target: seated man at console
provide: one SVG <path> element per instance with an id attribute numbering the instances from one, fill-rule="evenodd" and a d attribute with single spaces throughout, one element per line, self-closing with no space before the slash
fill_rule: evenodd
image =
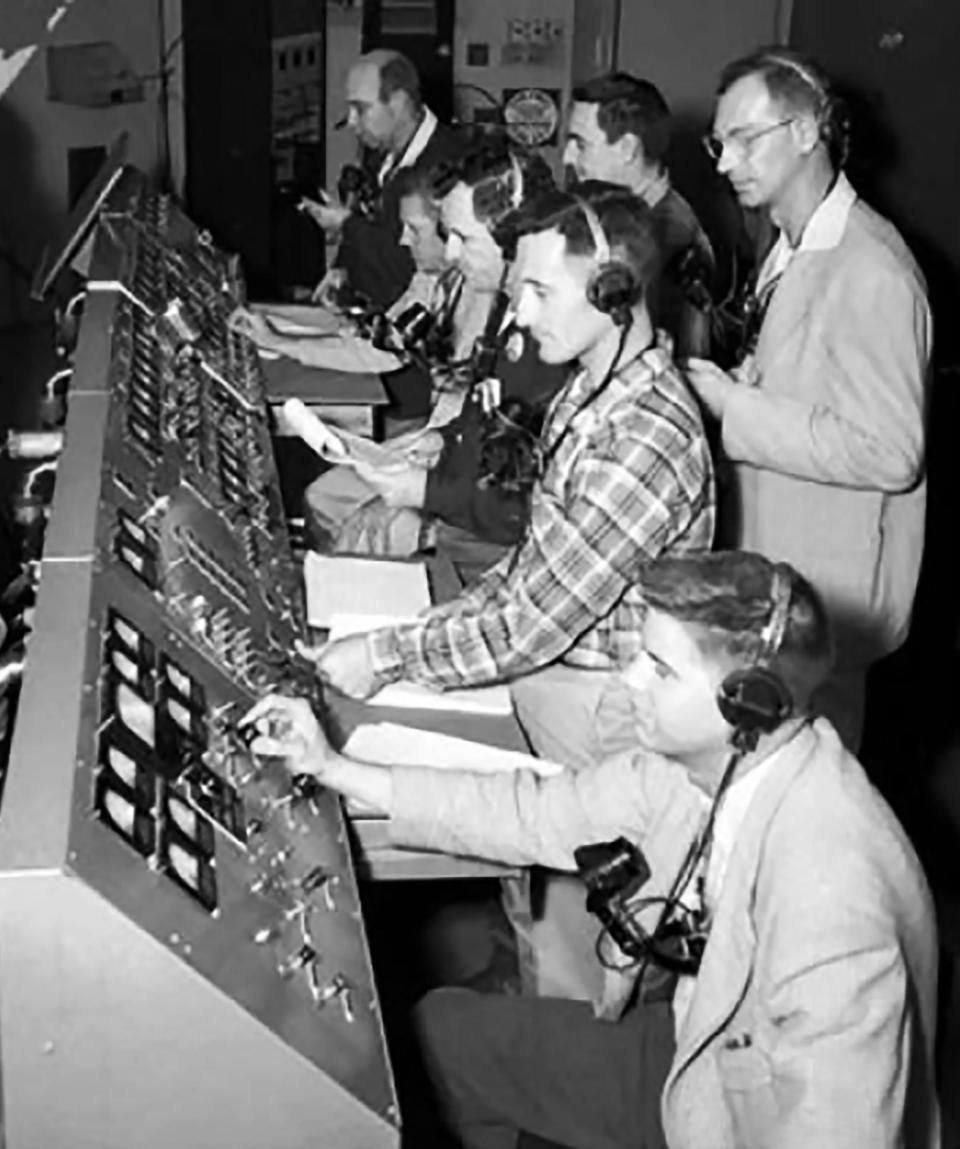
<path id="1" fill-rule="evenodd" d="M 406 344 L 406 332 L 413 316 L 420 328 L 428 320 L 431 344 L 449 344 L 443 348 L 444 357 L 458 359 L 467 355 L 483 324 L 483 310 L 455 267 L 447 262 L 438 208 L 432 195 L 432 172 L 410 167 L 399 173 L 394 181 L 402 228 L 400 244 L 412 255 L 415 271 L 403 295 L 385 311 L 355 316 L 316 307 L 254 304 L 237 309 L 231 318 L 232 327 L 248 335 L 264 353 L 288 356 L 308 366 L 350 372 L 375 372 L 385 374 L 400 369 L 411 359 L 428 366 L 429 352 L 419 354 Z"/>
<path id="2" fill-rule="evenodd" d="M 576 196 L 556 191 L 532 206 L 518 245 L 516 322 L 537 340 L 542 360 L 556 364 L 579 362 L 580 367 L 551 402 L 540 439 L 539 475 L 532 488 L 527 528 L 518 544 L 467 593 L 412 623 L 333 642 L 316 654 L 318 674 L 347 695 L 367 698 L 388 682 L 406 679 L 443 689 L 516 679 L 547 667 L 552 680 L 520 714 L 525 726 L 568 729 L 571 741 L 590 744 L 589 758 L 600 748 L 596 703 L 612 672 L 636 654 L 644 605 L 636 580 L 643 564 L 665 550 L 703 549 L 711 544 L 714 506 L 711 461 L 697 405 L 655 336 L 645 297 L 656 275 L 658 252 L 645 206 L 630 194 L 601 184 Z"/>
<path id="3" fill-rule="evenodd" d="M 450 262 L 460 273 L 470 305 L 460 329 L 475 339 L 472 361 L 460 364 L 468 391 L 442 393 L 427 431 L 405 437 L 398 446 L 395 466 L 322 476 L 307 492 L 307 501 L 317 525 L 331 537 L 331 550 L 404 555 L 431 545 L 445 554 L 468 581 L 499 558 L 522 535 L 535 462 L 537 434 L 544 410 L 567 377 L 566 365 L 543 363 L 533 343 L 513 324 L 506 287 L 514 239 L 509 221 L 553 185 L 549 170 L 537 156 L 496 146 L 478 148 L 455 167 L 435 172 L 433 185 Z"/>
<path id="4" fill-rule="evenodd" d="M 252 708 L 253 753 L 286 758 L 287 766 L 386 813 L 394 843 L 527 865 L 538 863 L 582 872 L 601 923 L 596 955 L 605 968 L 604 993 L 595 1003 L 516 998 L 445 988 L 428 995 L 418 1009 L 419 1028 L 446 1119 L 465 1149 L 512 1149 L 521 1130 L 575 1149 L 810 1149 L 940 1145 L 933 1075 L 937 947 L 931 899 L 917 858 L 898 823 L 826 719 L 812 719 L 807 704 L 831 665 L 832 647 L 825 610 L 811 586 L 791 568 L 742 551 L 660 557 L 644 570 L 643 651 L 622 677 L 636 700 L 635 748 L 587 771 L 544 779 L 523 769 L 510 776 L 369 765 L 347 759 L 330 748 L 307 701 L 271 695 Z"/>

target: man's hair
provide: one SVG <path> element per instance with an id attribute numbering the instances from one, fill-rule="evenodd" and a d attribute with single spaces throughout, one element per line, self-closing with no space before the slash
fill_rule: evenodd
<path id="1" fill-rule="evenodd" d="M 750 76 L 757 76 L 763 81 L 771 98 L 788 112 L 811 115 L 816 121 L 832 161 L 840 168 L 845 162 L 849 145 L 849 117 L 843 102 L 838 96 L 827 73 L 813 60 L 791 49 L 767 46 L 733 61 L 724 68 L 717 87 L 717 95 L 721 96 L 740 80 Z"/>
<path id="2" fill-rule="evenodd" d="M 435 217 L 439 215 L 439 205 L 435 194 L 433 172 L 428 168 L 413 165 L 399 170 L 391 182 L 398 201 L 406 198 L 417 197 L 422 201 L 428 215 Z"/>
<path id="3" fill-rule="evenodd" d="M 699 647 L 707 656 L 729 662 L 731 669 L 748 668 L 762 655 L 762 633 L 770 619 L 773 603 L 771 595 L 775 570 L 789 581 L 789 607 L 782 642 L 765 664 L 781 677 L 799 711 L 807 706 L 814 690 L 824 681 L 833 663 L 833 641 L 826 609 L 811 584 L 786 563 L 775 564 L 758 554 L 741 551 L 724 551 L 661 556 L 647 565 L 639 578 L 640 589 L 647 605 L 691 626 Z"/>
<path id="4" fill-rule="evenodd" d="M 379 97 L 382 102 L 387 102 L 394 93 L 399 91 L 405 93 L 416 110 L 421 107 L 422 101 L 420 79 L 416 68 L 410 59 L 401 53 L 392 50 L 373 54 L 373 62 L 378 63 L 379 75 Z"/>
<path id="5" fill-rule="evenodd" d="M 441 198 L 460 182 L 470 189 L 473 209 L 478 219 L 487 226 L 494 238 L 510 257 L 517 233 L 513 223 L 531 203 L 556 187 L 552 171 L 544 159 L 535 152 L 509 146 L 500 141 L 482 143 L 468 150 L 455 162 L 441 165 L 433 173 L 434 196 Z"/>
<path id="6" fill-rule="evenodd" d="M 664 163 L 671 137 L 672 121 L 668 104 L 660 91 L 653 83 L 622 72 L 613 72 L 577 85 L 573 88 L 572 98 L 574 102 L 597 105 L 597 122 L 610 144 L 616 143 L 625 133 L 633 134 L 641 143 L 646 159 L 652 163 Z"/>
<path id="7" fill-rule="evenodd" d="M 624 264 L 631 271 L 634 281 L 646 294 L 655 284 L 661 268 L 661 253 L 650 209 L 642 199 L 621 186 L 597 180 L 588 180 L 578 184 L 574 191 L 555 190 L 533 202 L 514 222 L 518 235 L 537 234 L 555 229 L 564 237 L 567 254 L 578 256 L 598 256 L 594 234 L 584 210 L 585 203 L 600 224 L 611 261 Z"/>

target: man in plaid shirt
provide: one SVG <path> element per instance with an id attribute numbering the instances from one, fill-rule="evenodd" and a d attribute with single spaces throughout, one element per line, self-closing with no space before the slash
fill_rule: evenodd
<path id="1" fill-rule="evenodd" d="M 510 680 L 517 713 L 536 752 L 574 769 L 590 766 L 634 738 L 634 716 L 617 671 L 632 662 L 641 649 L 642 595 L 638 582 L 644 565 L 665 551 L 702 550 L 711 546 L 714 516 L 712 466 L 697 404 L 657 339 L 645 300 L 656 273 L 658 253 L 647 209 L 639 199 L 609 185 L 586 183 L 572 194 L 557 191 L 537 202 L 523 222 L 515 285 L 518 326 L 529 328 L 546 363 L 579 362 L 581 369 L 551 403 L 541 437 L 542 473 L 532 492 L 529 526 L 519 545 L 466 593 L 413 622 L 343 639 L 316 653 L 318 674 L 347 695 L 365 699 L 390 682 L 406 679 L 444 689 Z M 590 951 L 594 932 L 582 909 L 583 889 L 550 879 L 543 920 L 531 924 L 524 909 L 511 914 L 522 942 L 521 962 L 526 987 L 544 995 L 589 997 L 598 966 Z"/>
<path id="2" fill-rule="evenodd" d="M 404 679 L 445 689 L 517 679 L 555 663 L 584 670 L 613 670 L 629 663 L 639 651 L 643 601 L 637 582 L 643 564 L 667 550 L 705 550 L 712 542 L 714 503 L 711 462 L 697 406 L 665 351 L 658 347 L 644 298 L 656 269 L 657 253 L 646 210 L 620 190 L 585 183 L 583 200 L 558 192 L 539 201 L 525 225 L 518 252 L 517 321 L 537 339 L 545 362 L 580 362 L 582 369 L 553 400 L 542 433 L 543 473 L 532 494 L 530 524 L 518 547 L 469 591 L 414 622 L 343 639 L 319 651 L 316 668 L 323 679 L 350 696 L 367 698 L 387 683 Z M 630 281 L 627 296 L 612 313 L 599 310 L 586 299 L 589 283 L 597 281 L 597 251 L 581 202 L 589 203 L 604 231 L 603 241 Z"/>

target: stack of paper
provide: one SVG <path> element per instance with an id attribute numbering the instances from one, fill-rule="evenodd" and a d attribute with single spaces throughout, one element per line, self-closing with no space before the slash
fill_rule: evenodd
<path id="1" fill-rule="evenodd" d="M 392 622 L 412 620 L 430 607 L 431 601 L 425 564 L 418 562 L 402 562 L 344 556 L 325 556 L 312 551 L 307 553 L 304 563 L 308 621 L 312 627 L 331 629 L 340 617 L 357 620 L 352 632 L 367 630 Z M 341 625 L 337 629 L 340 636 L 351 632 Z"/>

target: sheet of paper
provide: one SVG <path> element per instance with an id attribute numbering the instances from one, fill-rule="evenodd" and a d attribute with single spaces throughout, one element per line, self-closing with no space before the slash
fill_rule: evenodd
<path id="1" fill-rule="evenodd" d="M 404 464 L 403 456 L 395 450 L 340 427 L 333 427 L 319 415 L 315 407 L 310 407 L 299 398 L 290 398 L 275 410 L 276 432 L 279 436 L 297 435 L 321 457 L 334 464 L 386 469 Z"/>
<path id="2" fill-rule="evenodd" d="M 320 628 L 330 628 L 336 616 L 348 616 L 360 619 L 369 618 L 412 619 L 431 605 L 425 564 L 419 563 L 391 562 L 344 556 L 324 556 L 310 550 L 304 560 L 304 575 L 309 625 Z M 357 626 L 368 630 L 371 626 Z"/>
<path id="3" fill-rule="evenodd" d="M 356 727 L 343 749 L 349 756 L 367 762 L 384 765 L 403 765 L 466 770 L 485 773 L 505 772 L 528 768 L 544 778 L 558 774 L 564 769 L 556 763 L 517 751 L 511 751 L 446 734 L 416 729 L 393 723 L 371 723 Z"/>
<path id="4" fill-rule="evenodd" d="M 319 305 L 272 303 L 252 303 L 249 308 L 264 316 L 279 333 L 293 335 L 338 334 L 345 326 L 344 320 L 337 314 Z"/>
<path id="5" fill-rule="evenodd" d="M 442 691 L 411 682 L 401 681 L 388 685 L 367 701 L 367 705 L 412 709 L 457 711 L 495 716 L 512 714 L 512 703 L 509 687 L 504 684 Z M 411 621 L 414 615 L 393 615 L 356 612 L 334 614 L 329 627 L 329 637 L 331 641 L 350 635 Z"/>

